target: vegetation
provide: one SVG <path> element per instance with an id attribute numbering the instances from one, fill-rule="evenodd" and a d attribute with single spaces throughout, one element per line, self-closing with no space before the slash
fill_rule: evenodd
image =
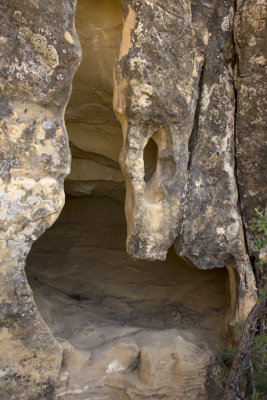
<path id="1" fill-rule="evenodd" d="M 222 350 L 219 356 L 221 364 L 221 369 L 220 382 L 229 382 L 229 375 L 230 375 L 235 361 L 238 361 L 240 368 L 240 376 L 236 378 L 235 374 L 232 374 L 234 383 L 238 386 L 233 390 L 237 392 L 238 397 L 234 396 L 233 399 L 260 400 L 267 400 L 267 334 L 263 326 L 252 339 L 248 350 L 244 353 L 241 348 L 241 356 L 236 360 L 237 353 L 241 346 L 237 350 L 229 347 Z M 231 399 L 232 397 L 224 397 L 225 400 Z M 249 342 L 244 340 L 245 345 Z M 240 344 L 242 343 L 242 337 L 240 340 Z"/>
<path id="2" fill-rule="evenodd" d="M 256 240 L 254 242 L 254 246 L 256 251 L 259 252 L 264 248 L 267 246 L 267 202 L 265 208 L 266 209 L 260 210 L 258 206 L 255 210 L 257 217 L 253 218 L 251 221 L 250 229 L 255 232 L 256 232 L 257 236 Z"/>
<path id="3" fill-rule="evenodd" d="M 259 291 L 259 299 L 252 309 L 245 322 L 240 328 L 238 334 L 239 344 L 237 349 L 231 348 L 223 349 L 219 357 L 222 368 L 220 380 L 224 385 L 224 392 L 222 400 L 267 400 L 267 330 L 266 326 L 267 304 L 266 283 L 263 275 L 262 287 Z M 252 219 L 250 227 L 256 234 L 256 238 L 254 242 L 255 251 L 259 252 L 259 259 L 262 264 L 267 261 L 261 256 L 261 252 L 266 249 L 267 243 L 267 202 L 264 210 L 260 210 L 259 207 L 255 209 L 256 217 Z"/>

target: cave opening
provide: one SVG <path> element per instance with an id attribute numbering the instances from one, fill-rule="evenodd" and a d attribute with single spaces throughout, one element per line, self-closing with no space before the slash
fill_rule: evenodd
<path id="1" fill-rule="evenodd" d="M 68 399 L 81 399 L 84 394 L 105 400 L 114 399 L 141 399 L 144 392 L 151 393 L 152 398 L 161 393 L 161 387 L 169 386 L 175 394 L 176 380 L 179 373 L 194 377 L 195 371 L 193 365 L 184 369 L 178 361 L 182 351 L 185 358 L 197 354 L 202 361 L 210 351 L 216 351 L 224 343 L 226 332 L 226 318 L 229 307 L 228 275 L 226 269 L 197 270 L 175 255 L 173 247 L 169 250 L 166 261 L 152 261 L 134 260 L 128 256 L 125 249 L 126 225 L 124 210 L 125 182 L 119 166 L 119 153 L 122 146 L 122 133 L 120 124 L 115 118 L 112 106 L 113 85 L 112 70 L 121 35 L 123 22 L 121 7 L 118 0 L 78 0 L 76 14 L 76 27 L 83 51 L 82 63 L 74 78 L 72 94 L 66 112 L 65 117 L 72 155 L 71 171 L 65 182 L 66 202 L 60 217 L 33 246 L 27 260 L 26 274 L 38 309 L 57 340 L 63 345 L 64 352 L 61 376 L 63 390 L 58 395 Z M 149 181 L 155 173 L 158 157 L 158 145 L 150 138 L 144 152 L 145 182 Z M 153 368 L 166 371 L 160 374 L 153 372 Z M 134 395 L 127 391 L 133 390 Z"/>
<path id="2" fill-rule="evenodd" d="M 226 317 L 229 306 L 229 298 L 227 286 L 228 277 L 225 269 L 203 271 L 188 265 L 176 255 L 172 247 L 169 252 L 166 261 L 155 261 L 135 260 L 129 257 L 125 250 L 126 228 L 123 203 L 107 197 L 67 196 L 65 206 L 60 216 L 53 226 L 34 244 L 27 261 L 27 278 L 32 289 L 37 307 L 56 339 L 63 345 L 64 351 L 61 385 L 67 383 L 70 399 L 75 399 L 74 394 L 75 390 L 81 390 L 87 393 L 109 393 L 109 399 L 113 399 L 114 392 L 106 386 L 127 388 L 133 384 L 140 395 L 146 390 L 151 390 L 154 396 L 159 392 L 159 386 L 164 386 L 164 376 L 158 378 L 152 368 L 157 369 L 166 358 L 171 360 L 165 363 L 166 374 L 173 379 L 169 384 L 173 391 L 177 384 L 175 380 L 176 369 L 186 377 L 188 370 L 180 370 L 181 365 L 173 362 L 184 352 L 185 359 L 192 357 L 194 365 L 189 375 L 201 371 L 195 362 L 196 353 L 201 361 L 211 352 L 215 352 L 224 345 Z M 109 383 L 102 383 L 106 376 Z M 61 393 L 66 393 L 66 385 Z M 152 374 L 147 380 L 147 373 Z"/>

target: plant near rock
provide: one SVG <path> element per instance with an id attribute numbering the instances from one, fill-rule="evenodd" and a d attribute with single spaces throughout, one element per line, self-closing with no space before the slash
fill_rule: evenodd
<path id="1" fill-rule="evenodd" d="M 253 218 L 251 221 L 250 229 L 255 232 L 257 232 L 257 237 L 255 241 L 254 242 L 255 251 L 259 252 L 264 248 L 267 246 L 267 204 L 266 202 L 265 209 L 261 210 L 260 209 L 259 207 L 255 208 L 255 212 L 257 216 L 257 217 Z"/>
<path id="2" fill-rule="evenodd" d="M 242 332 L 237 350 L 230 348 L 222 350 L 220 357 L 222 366 L 221 381 L 227 377 L 224 389 L 222 400 L 267 400 L 267 332 L 266 328 L 267 304 L 266 281 L 264 285 L 264 274 L 262 287 L 259 291 L 259 298 L 249 314 L 244 324 Z M 266 249 L 267 243 L 267 202 L 264 211 L 258 207 L 255 209 L 256 217 L 252 219 L 250 227 L 252 231 L 257 233 L 254 243 L 254 248 L 259 254 L 259 259 L 262 265 L 266 260 L 262 255 L 262 251 Z"/>
<path id="3" fill-rule="evenodd" d="M 242 333 L 237 350 L 230 347 L 222 350 L 219 357 L 221 364 L 221 382 L 225 381 L 224 394 L 222 400 L 266 400 L 267 386 L 267 337 L 266 328 L 264 322 L 267 313 L 266 308 L 266 296 L 261 296 L 249 314 L 243 328 Z"/>

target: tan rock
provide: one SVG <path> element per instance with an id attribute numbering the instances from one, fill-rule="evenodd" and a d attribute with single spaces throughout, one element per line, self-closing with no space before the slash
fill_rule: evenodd
<path id="1" fill-rule="evenodd" d="M 173 396 L 179 399 L 194 399 L 196 400 L 205 399 L 205 384 L 207 376 L 207 369 L 211 361 L 211 355 L 206 351 L 180 336 L 177 332 L 168 331 L 164 333 L 151 333 L 147 338 L 147 342 L 141 348 L 141 354 L 138 372 L 140 379 L 144 384 L 153 388 L 152 390 L 155 394 L 164 392 L 166 398 Z"/>
<path id="2" fill-rule="evenodd" d="M 245 318 L 256 299 L 255 279 L 250 257 L 255 254 L 249 224 L 256 206 L 264 206 L 266 194 L 264 183 L 264 138 L 266 134 L 266 1 L 224 2 L 212 0 L 135 0 L 78 0 L 76 23 L 81 46 L 74 27 L 76 0 L 33 0 L 3 0 L 1 6 L 0 45 L 0 153 L 0 309 L 2 317 L 0 335 L 0 398 L 14 400 L 48 399 L 63 398 L 67 400 L 80 399 L 142 400 L 162 396 L 165 400 L 205 398 L 204 388 L 209 361 L 221 341 L 219 331 L 224 331 L 225 321 L 232 324 Z M 126 183 L 127 251 L 138 260 L 134 265 L 115 247 L 111 253 L 103 248 L 115 240 L 114 229 L 122 224 L 122 217 L 115 221 L 111 229 L 97 233 L 97 225 L 88 239 L 90 220 L 82 233 L 71 229 L 60 230 L 60 235 L 66 239 L 73 233 L 77 235 L 68 246 L 73 253 L 68 254 L 65 244 L 57 266 L 53 265 L 55 252 L 48 256 L 50 243 L 46 245 L 45 266 L 39 273 L 43 280 L 35 281 L 33 273 L 31 284 L 37 288 L 38 310 L 24 272 L 25 262 L 32 245 L 56 220 L 64 204 L 64 179 L 69 174 L 71 161 L 64 115 L 71 90 L 72 79 L 81 58 L 81 47 L 84 55 L 79 71 L 74 79 L 72 94 L 65 115 L 73 157 L 72 170 L 65 184 L 65 191 L 73 195 L 106 196 L 123 200 L 124 182 L 118 166 L 119 160 Z M 165 260 L 168 249 L 175 243 L 176 252 L 194 266 L 206 271 L 197 271 L 203 276 L 215 276 L 223 279 L 227 267 L 230 299 L 222 293 L 216 294 L 216 279 L 197 278 L 198 287 L 191 287 L 192 276 L 180 281 L 179 291 L 173 292 L 171 270 L 168 264 L 156 264 L 154 272 L 139 259 Z M 97 251 L 105 265 L 104 275 L 100 275 L 99 264 L 90 264 L 97 274 L 90 293 L 80 284 L 88 272 L 77 261 L 77 254 L 83 254 L 88 261 L 89 241 L 99 240 Z M 101 291 L 101 308 L 95 298 L 81 314 L 76 302 L 84 304 L 83 294 L 98 296 Z M 63 277 L 67 270 L 58 269 L 67 253 L 71 262 L 69 287 Z M 113 263 L 122 271 L 115 284 L 108 285 L 114 271 L 107 267 Z M 207 305 L 208 293 L 220 305 L 218 314 Z M 113 87 L 112 72 L 114 66 L 114 109 L 122 127 L 115 118 L 112 108 Z M 83 328 L 93 321 L 97 324 L 88 335 Z M 119 312 L 120 326 L 114 322 L 113 306 Z M 162 265 L 170 274 L 165 287 L 161 284 L 165 279 Z M 62 347 L 56 339 L 59 332 L 66 364 L 62 363 Z M 97 219 L 103 222 L 106 214 L 98 210 Z M 75 249 L 74 239 L 87 240 Z M 138 281 L 143 267 L 146 273 L 143 282 Z M 158 276 L 158 283 L 150 282 L 153 273 Z M 174 302 L 180 311 L 170 312 Z M 150 303 L 155 304 L 155 314 L 151 314 Z M 121 244 L 124 238 L 121 230 L 118 236 Z M 194 368 L 195 353 L 200 361 Z M 129 290 L 131 283 L 136 283 L 135 290 Z M 122 292 L 127 301 L 116 296 Z M 132 326 L 126 325 L 130 314 Z M 61 329 L 55 329 L 55 318 Z M 211 335 L 217 343 L 211 346 Z M 35 268 L 42 263 L 37 258 Z M 88 374 L 93 380 L 88 386 Z"/>
<path id="3" fill-rule="evenodd" d="M 59 398 L 75 399 L 106 396 L 110 398 L 135 399 L 153 398 L 160 395 L 167 399 L 202 399 L 205 393 L 204 389 L 210 360 L 225 343 L 226 321 L 229 305 L 227 274 L 225 270 L 202 271 L 189 266 L 172 251 L 165 262 L 136 261 L 125 254 L 124 243 L 127 228 L 123 217 L 123 204 L 107 198 L 66 198 L 66 205 L 59 219 L 34 246 L 28 258 L 27 276 L 33 290 L 36 303 L 44 319 L 63 348 L 63 360 L 57 394 Z"/>
<path id="4" fill-rule="evenodd" d="M 71 171 L 67 178 L 70 180 L 79 180 L 83 181 L 94 180 L 102 180 L 118 182 L 124 182 L 124 179 L 120 169 L 116 169 L 108 166 L 102 165 L 92 160 L 78 159 L 73 159 L 71 166 Z"/>
<path id="5" fill-rule="evenodd" d="M 66 124 L 70 140 L 75 146 L 82 150 L 104 155 L 109 158 L 118 162 L 119 154 L 122 144 L 122 137 L 120 124 L 115 118 L 112 107 L 113 85 L 113 66 L 121 37 L 122 23 L 122 13 L 119 1 L 115 0 L 101 0 L 95 1 L 79 0 L 76 15 L 76 27 L 80 42 L 83 49 L 83 56 L 81 64 L 73 80 L 73 91 L 66 112 Z"/>

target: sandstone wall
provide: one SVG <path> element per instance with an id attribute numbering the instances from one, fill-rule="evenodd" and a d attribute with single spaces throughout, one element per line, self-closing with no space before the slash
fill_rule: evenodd
<path id="1" fill-rule="evenodd" d="M 69 171 L 70 157 L 67 134 L 64 123 L 64 111 L 70 94 L 72 78 L 81 57 L 80 47 L 73 24 L 75 5 L 72 1 L 19 1 L 1 1 L 0 9 L 1 23 L 1 59 L 0 63 L 1 77 L 1 133 L 0 137 L 1 205 L 0 218 L 1 234 L 0 257 L 1 255 L 0 286 L 1 330 L 0 336 L 1 358 L 1 399 L 23 399 L 52 398 L 61 365 L 61 346 L 57 343 L 39 315 L 24 273 L 25 259 L 33 242 L 55 221 L 64 203 L 63 181 Z"/>
<path id="2" fill-rule="evenodd" d="M 122 141 L 120 129 L 111 112 L 112 81 L 109 74 L 99 82 L 96 74 L 89 75 L 71 101 L 66 116 L 74 156 L 73 169 L 66 187 L 72 193 L 92 193 L 93 189 L 103 193 L 120 191 L 118 198 L 122 197 L 124 180 L 126 184 L 126 212 L 128 228 L 127 251 L 136 258 L 164 259 L 168 249 L 175 241 L 176 253 L 201 269 L 228 267 L 232 290 L 232 322 L 245 318 L 255 299 L 255 281 L 249 256 L 253 251 L 253 236 L 248 227 L 255 206 L 264 205 L 264 179 L 266 120 L 266 0 L 225 1 L 213 0 L 122 0 L 123 22 L 122 38 L 114 69 L 114 109 L 123 129 L 123 144 L 120 157 L 123 179 L 118 168 L 118 150 Z M 57 218 L 64 203 L 63 181 L 70 169 L 70 154 L 64 120 L 64 113 L 71 91 L 72 78 L 81 58 L 81 50 L 74 24 L 76 2 L 72 0 L 12 0 L 2 0 L 0 7 L 0 43 L 1 47 L 0 76 L 1 117 L 0 121 L 1 233 L 0 256 L 1 361 L 0 370 L 2 399 L 53 399 L 61 362 L 61 348 L 39 315 L 24 273 L 25 260 L 32 244 Z M 145 179 L 144 151 L 150 138 L 156 143 L 157 158 L 151 157 L 152 174 Z M 87 135 L 87 122 L 94 127 L 102 124 L 102 134 L 92 131 Z M 87 22 L 86 0 L 80 0 L 85 9 L 83 25 Z M 75 124 L 78 120 L 81 129 L 76 136 Z M 102 87 L 96 91 L 91 79 Z M 118 43 L 119 30 L 115 30 L 115 42 Z M 83 60 L 89 63 L 90 57 L 85 54 Z M 111 7 L 107 1 L 103 1 L 103 7 Z M 107 61 L 109 71 L 113 64 Z M 97 176 L 91 176 L 95 168 Z M 103 89 L 108 95 L 101 96 Z M 111 129 L 105 133 L 107 124 Z M 111 145 L 103 144 L 108 139 Z"/>

